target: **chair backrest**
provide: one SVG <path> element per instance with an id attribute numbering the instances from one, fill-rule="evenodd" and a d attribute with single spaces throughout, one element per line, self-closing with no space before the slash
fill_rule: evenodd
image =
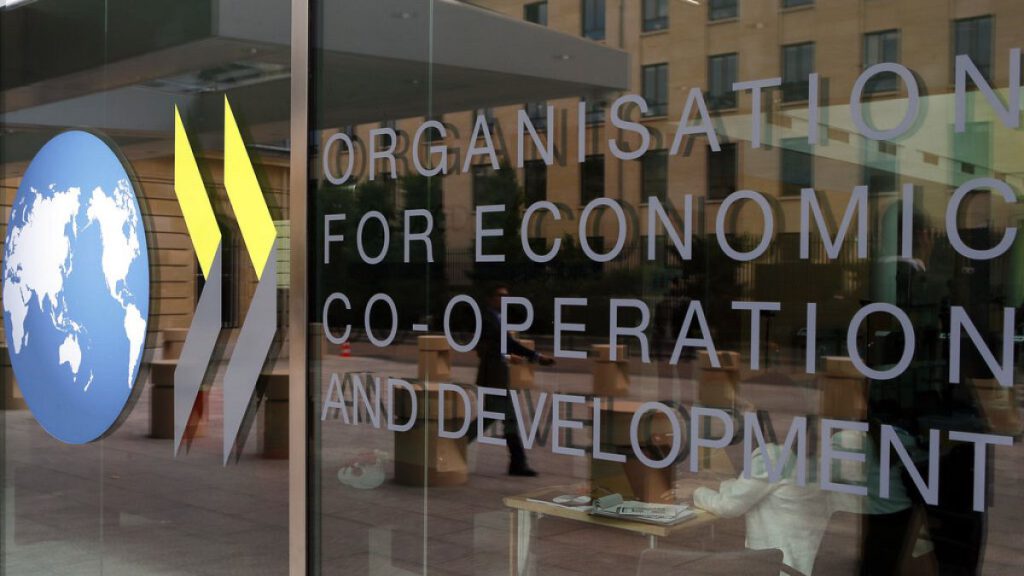
<path id="1" fill-rule="evenodd" d="M 641 555 L 638 576 L 662 576 L 670 574 L 684 574 L 690 576 L 778 576 L 783 568 L 783 552 L 777 549 L 732 551 L 726 552 L 713 552 L 682 550 L 655 549 L 646 551 Z"/>

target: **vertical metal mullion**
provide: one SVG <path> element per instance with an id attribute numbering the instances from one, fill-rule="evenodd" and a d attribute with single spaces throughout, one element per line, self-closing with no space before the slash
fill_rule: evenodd
<path id="1" fill-rule="evenodd" d="M 307 180 L 309 129 L 308 121 L 309 45 L 309 0 L 291 0 L 290 146 L 289 177 L 290 264 L 288 316 L 289 360 L 289 576 L 306 576 L 311 570 L 308 559 L 308 520 L 310 513 L 308 502 L 308 457 L 307 444 L 308 398 L 307 371 L 308 357 L 307 334 L 307 220 Z"/>

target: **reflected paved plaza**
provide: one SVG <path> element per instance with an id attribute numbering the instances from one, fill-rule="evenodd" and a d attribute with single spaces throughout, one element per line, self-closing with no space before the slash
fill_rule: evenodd
<path id="1" fill-rule="evenodd" d="M 111 437 L 90 446 L 66 446 L 53 441 L 35 423 L 27 411 L 5 412 L 7 485 L 2 509 L 12 530 L 3 533 L 7 574 L 59 575 L 138 574 L 180 575 L 279 574 L 287 573 L 287 461 L 260 458 L 254 424 L 240 463 L 221 467 L 220 389 L 213 385 L 208 426 L 187 455 L 174 459 L 171 440 L 149 439 L 149 397 L 147 389 L 125 423 Z M 527 479 L 506 476 L 507 456 L 504 447 L 476 444 L 469 449 L 470 481 L 463 486 L 421 488 L 401 486 L 393 482 L 393 435 L 386 431 L 329 420 L 322 425 L 319 515 L 315 516 L 325 571 L 332 574 L 422 574 L 424 561 L 430 574 L 460 575 L 507 574 L 510 560 L 510 515 L 501 498 L 550 486 L 586 484 L 589 472 L 587 460 L 550 453 L 550 441 L 529 451 L 530 462 L 541 476 Z M 539 520 L 532 549 L 541 575 L 633 574 L 648 541 L 642 536 L 548 517 Z M 1015 519 L 1024 504 L 1024 447 L 996 449 L 994 503 L 990 513 L 983 574 L 1019 574 L 1015 559 L 1024 547 Z M 740 393 L 746 402 L 770 412 L 777 430 L 786 430 L 793 415 L 816 413 L 818 397 L 809 380 L 795 381 L 780 367 L 744 379 Z M 412 379 L 416 375 L 415 344 L 398 344 L 382 351 L 357 342 L 349 359 L 332 352 L 324 357 L 321 373 L 364 371 Z M 689 405 L 695 392 L 690 363 L 676 367 L 632 365 L 634 396 L 645 399 L 673 399 Z M 744 522 L 742 518 L 717 522 L 713 530 L 682 532 L 659 542 L 659 547 L 728 550 L 744 547 Z M 584 393 L 590 388 L 589 364 L 565 360 L 552 370 L 537 370 L 538 390 Z M 375 452 L 383 453 L 387 480 L 372 490 L 357 489 L 338 481 L 338 470 Z M 848 545 L 826 549 L 832 574 L 849 573 L 858 552 L 851 533 Z M 474 355 L 456 356 L 453 380 L 472 383 L 475 373 Z M 679 478 L 689 477 L 680 465 Z"/>

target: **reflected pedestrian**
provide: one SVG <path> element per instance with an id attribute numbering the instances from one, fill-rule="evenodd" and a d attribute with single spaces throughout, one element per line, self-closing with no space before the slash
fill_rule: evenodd
<path id="1" fill-rule="evenodd" d="M 506 352 L 502 354 L 501 311 L 501 299 L 510 295 L 507 286 L 500 284 L 490 288 L 482 315 L 481 335 L 475 350 L 480 360 L 476 381 L 476 386 L 509 389 L 509 363 L 529 362 L 549 366 L 555 363 L 553 358 L 530 349 L 509 334 L 505 338 Z M 517 424 L 511 400 L 507 394 L 503 396 L 488 395 L 485 399 L 484 410 L 504 413 L 504 436 L 510 456 L 508 475 L 532 477 L 538 473 L 529 467 Z M 478 435 L 478 425 L 474 422 L 467 434 L 471 443 Z M 489 420 L 485 426 L 493 425 L 494 420 Z"/>

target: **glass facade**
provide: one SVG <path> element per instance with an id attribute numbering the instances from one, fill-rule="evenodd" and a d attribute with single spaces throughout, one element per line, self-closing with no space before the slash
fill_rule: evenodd
<path id="1" fill-rule="evenodd" d="M 1024 8 L 1016 3 L 914 0 L 715 1 L 193 0 L 141 4 L 106 0 L 0 2 L 0 188 L 4 330 L 0 348 L 0 575 L 183 574 L 518 574 L 1012 574 L 1020 570 L 1024 547 L 1016 528 L 1024 469 L 1020 399 L 1024 342 L 1024 225 L 1020 94 Z"/>
<path id="2" fill-rule="evenodd" d="M 0 6 L 0 201 L 4 209 L 4 278 L 3 405 L 0 414 L 0 574 L 229 574 L 288 572 L 288 315 L 290 7 L 286 2 L 262 1 L 249 4 L 200 0 L 139 5 L 122 2 L 41 0 Z M 60 435 L 63 427 L 90 428 L 109 410 L 118 417 L 91 443 Z"/>

